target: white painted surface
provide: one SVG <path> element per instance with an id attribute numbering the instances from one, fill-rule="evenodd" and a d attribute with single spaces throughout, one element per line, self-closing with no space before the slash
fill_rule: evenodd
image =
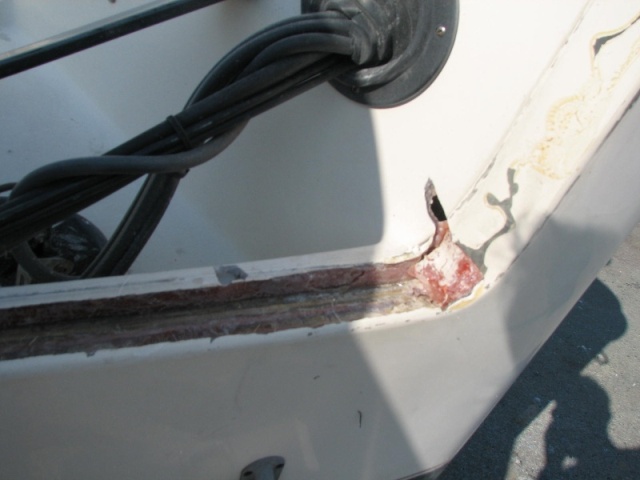
<path id="1" fill-rule="evenodd" d="M 172 288 L 192 288 L 200 281 L 216 284 L 207 265 L 351 247 L 358 258 L 380 259 L 416 248 L 431 233 L 421 196 L 425 180 L 432 177 L 446 209 L 455 209 L 451 221 L 455 237 L 474 248 L 490 238 L 505 220 L 484 200 L 490 192 L 500 201 L 508 197 L 507 170 L 514 168 L 519 189 L 512 202 L 517 228 L 492 243 L 486 257 L 488 283 L 478 298 L 442 314 L 430 309 L 309 330 L 200 340 L 96 353 L 33 358 L 0 363 L 0 478 L 203 478 L 236 479 L 242 467 L 263 455 L 280 454 L 288 460 L 282 479 L 394 479 L 446 464 L 556 326 L 640 216 L 637 190 L 640 110 L 636 105 L 618 122 L 640 87 L 639 27 L 636 23 L 604 46 L 595 60 L 591 55 L 593 38 L 628 25 L 640 12 L 640 1 L 597 2 L 505 2 L 463 2 L 459 37 L 451 59 L 440 78 L 422 97 L 402 108 L 371 113 L 348 102 L 326 87 L 254 121 L 236 146 L 181 185 L 183 207 L 191 202 L 206 228 L 190 249 L 210 244 L 209 228 L 228 242 L 228 250 L 177 261 L 176 266 L 189 267 L 194 262 L 205 269 L 100 280 L 84 283 L 18 288 L 1 292 L 0 301 L 21 303 Z M 127 69 L 107 78 L 90 72 L 78 80 L 88 100 L 102 107 L 116 139 L 169 112 L 175 97 L 162 96 L 124 121 L 118 108 L 129 100 L 110 93 L 124 91 Z M 281 15 L 272 2 L 231 2 L 189 19 L 193 32 L 205 17 L 227 25 L 239 38 Z M 243 264 L 258 276 L 321 264 L 348 263 L 345 252 Z M 166 246 L 176 239 L 160 229 L 164 241 L 151 244 L 136 268 L 152 271 L 166 268 Z M 117 54 L 113 51 L 79 56 L 50 70 L 62 86 L 83 63 Z M 359 198 L 353 211 L 329 220 L 337 205 L 323 203 L 328 191 L 340 206 Z M 352 151 L 339 153 L 347 141 L 326 144 L 346 129 L 357 136 Z M 171 85 L 150 85 L 143 94 L 132 81 L 132 96 L 143 98 Z M 201 201 L 218 186 L 226 204 L 218 206 Z M 173 228 L 186 228 L 180 214 L 166 218 Z M 567 123 L 556 123 L 556 113 L 568 104 Z M 194 55 L 187 60 L 169 50 L 170 61 L 201 62 Z M 546 139 L 552 154 L 543 158 L 536 153 Z M 288 137 L 264 147 L 282 129 Z M 549 158 L 553 175 L 538 166 Z M 160 280 L 173 275 L 174 281 L 160 288 Z M 158 78 L 150 64 L 143 72 Z M 71 145 L 59 142 L 60 155 Z M 12 172 L 27 166 L 15 161 Z M 183 27 L 179 21 L 163 33 Z M 367 222 L 364 237 L 358 229 Z M 366 174 L 366 186 L 357 183 Z"/>

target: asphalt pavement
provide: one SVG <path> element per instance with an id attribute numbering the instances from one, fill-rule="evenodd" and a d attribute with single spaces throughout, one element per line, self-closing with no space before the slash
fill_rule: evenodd
<path id="1" fill-rule="evenodd" d="M 531 480 L 579 479 L 584 480 L 640 480 L 640 225 L 638 225 L 580 300 L 483 424 L 438 480 L 488 479 Z"/>

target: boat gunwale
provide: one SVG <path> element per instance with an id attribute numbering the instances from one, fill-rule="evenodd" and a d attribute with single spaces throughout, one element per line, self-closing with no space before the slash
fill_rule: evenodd
<path id="1" fill-rule="evenodd" d="M 311 270 L 265 279 L 232 281 L 228 284 L 188 289 L 124 295 L 111 298 L 98 298 L 18 306 L 0 311 L 0 361 L 51 354 L 82 352 L 90 354 L 100 349 L 129 347 L 202 338 L 214 339 L 223 335 L 254 333 L 270 333 L 295 328 L 316 328 L 327 324 L 353 321 L 368 316 L 380 316 L 431 306 L 426 298 L 416 294 L 420 283 L 409 272 L 420 256 L 395 263 L 375 263 Z"/>

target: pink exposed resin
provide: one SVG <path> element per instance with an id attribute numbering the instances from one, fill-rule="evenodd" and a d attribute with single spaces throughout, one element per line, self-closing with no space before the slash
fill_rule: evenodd
<path id="1" fill-rule="evenodd" d="M 425 255 L 408 272 L 421 283 L 417 293 L 426 296 L 429 301 L 443 309 L 460 299 L 468 296 L 483 278 L 482 272 L 469 256 L 454 241 L 447 221 L 434 189 L 433 185 L 430 181 L 425 188 L 425 195 L 429 214 L 436 226 L 436 230 L 432 244 Z"/>

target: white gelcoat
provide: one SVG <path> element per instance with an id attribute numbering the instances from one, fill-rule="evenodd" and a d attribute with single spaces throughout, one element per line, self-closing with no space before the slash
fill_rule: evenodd
<path id="1" fill-rule="evenodd" d="M 430 177 L 450 218 L 455 239 L 478 248 L 502 227 L 505 217 L 485 202 L 489 192 L 501 201 L 509 195 L 507 172 L 514 168 L 519 189 L 512 202 L 516 228 L 495 240 L 486 250 L 487 281 L 478 294 L 443 313 L 431 308 L 318 328 L 197 340 L 135 348 L 0 361 L 0 478 L 211 478 L 235 480 L 243 466 L 265 455 L 283 455 L 287 462 L 282 479 L 395 479 L 442 466 L 450 460 L 572 306 L 640 216 L 637 192 L 640 108 L 631 104 L 640 87 L 639 26 L 640 1 L 489 1 L 462 1 L 459 32 L 452 56 L 438 80 L 419 98 L 401 108 L 371 112 L 324 86 L 255 120 L 227 152 L 187 177 L 160 228 L 132 270 L 140 274 L 62 284 L 17 287 L 0 290 L 0 308 L 215 285 L 214 265 L 239 262 L 250 278 L 263 278 L 317 267 L 383 260 L 420 249 L 432 233 L 421 192 Z M 97 153 L 175 112 L 213 61 L 260 26 L 297 12 L 297 1 L 231 1 L 0 82 L 0 147 L 12 152 L 3 159 L 3 176 L 18 177 L 53 157 Z M 0 12 L 9 11 L 15 23 L 0 29 L 29 37 L 39 26 L 24 3 L 3 1 Z M 124 207 L 134 192 L 128 191 L 110 204 L 86 212 L 107 232 L 118 222 L 110 213 Z M 553 173 L 540 167 L 536 148 L 544 143 L 565 152 Z M 561 105 L 570 105 L 583 121 L 559 129 L 553 121 Z M 594 37 L 627 26 L 627 30 L 604 45 L 595 61 L 591 54 Z M 42 1 L 42 25 L 58 15 Z M 115 9 L 141 2 L 117 2 Z"/>

